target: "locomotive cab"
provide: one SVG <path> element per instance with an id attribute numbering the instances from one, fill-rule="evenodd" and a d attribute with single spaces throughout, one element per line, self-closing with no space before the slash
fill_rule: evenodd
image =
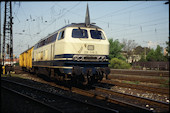
<path id="1" fill-rule="evenodd" d="M 55 54 L 61 55 L 62 54 L 76 54 L 83 55 L 81 54 L 92 55 L 99 55 L 103 56 L 104 55 L 108 55 L 109 53 L 109 43 L 105 34 L 103 30 L 102 29 L 98 29 L 91 27 L 93 28 L 77 27 L 73 27 L 76 26 L 77 26 L 77 24 L 75 25 L 71 25 L 65 29 L 61 31 L 56 41 Z M 64 36 L 61 40 L 60 35 L 64 30 L 65 35 L 64 33 L 63 37 Z M 105 58 L 107 57 L 102 57 L 106 59 L 101 59 L 104 61 L 108 60 Z M 76 57 L 72 57 L 74 58 L 75 61 L 76 59 Z M 58 56 L 54 57 L 57 58 L 57 57 Z M 81 25 L 80 23 L 79 26 Z"/>
<path id="2" fill-rule="evenodd" d="M 105 71 L 109 70 L 105 68 L 108 67 L 109 44 L 109 43 L 105 34 L 103 30 L 97 26 L 91 25 L 90 27 L 86 27 L 84 23 L 79 23 L 77 24 L 73 24 L 69 25 L 65 28 L 60 30 L 58 38 L 56 39 L 55 46 L 55 55 L 54 60 L 58 61 L 59 59 L 60 61 L 64 67 L 65 68 L 59 69 L 61 73 L 63 73 L 68 76 L 66 77 L 73 78 L 81 78 L 81 80 L 77 80 L 82 82 L 84 81 L 88 82 L 92 80 L 95 81 L 102 80 L 104 74 L 109 74 Z M 86 79 L 92 79 L 90 80 L 84 80 Z"/>

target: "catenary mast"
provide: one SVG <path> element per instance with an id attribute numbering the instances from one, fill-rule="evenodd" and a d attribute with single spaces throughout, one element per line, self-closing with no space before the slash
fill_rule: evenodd
<path id="1" fill-rule="evenodd" d="M 2 53 L 2 64 L 5 65 L 5 60 L 7 57 L 8 55 L 8 58 L 11 60 L 9 61 L 12 66 L 11 62 L 12 64 L 13 60 L 13 38 L 12 23 L 13 25 L 12 18 L 13 20 L 12 13 L 12 5 L 11 1 L 5 1 L 5 6 L 4 15 L 4 19 L 3 34 L 3 46 L 2 50 L 3 48 Z"/>

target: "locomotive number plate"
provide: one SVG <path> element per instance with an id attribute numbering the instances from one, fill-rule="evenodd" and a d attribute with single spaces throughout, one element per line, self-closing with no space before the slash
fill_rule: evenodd
<path id="1" fill-rule="evenodd" d="M 94 45 L 88 45 L 88 50 L 94 50 Z"/>

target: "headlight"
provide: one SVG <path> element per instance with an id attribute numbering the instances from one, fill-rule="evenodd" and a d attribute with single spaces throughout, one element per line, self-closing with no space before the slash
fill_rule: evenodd
<path id="1" fill-rule="evenodd" d="M 102 61 L 106 61 L 106 57 L 104 55 L 102 58 Z"/>
<path id="2" fill-rule="evenodd" d="M 98 61 L 106 61 L 106 57 L 104 56 L 98 56 Z"/>
<path id="3" fill-rule="evenodd" d="M 78 57 L 77 59 L 77 56 L 73 56 L 73 61 L 77 61 Z"/>
<path id="4" fill-rule="evenodd" d="M 74 55 L 73 58 L 74 61 L 81 61 L 85 58 L 83 56 L 79 55 Z"/>

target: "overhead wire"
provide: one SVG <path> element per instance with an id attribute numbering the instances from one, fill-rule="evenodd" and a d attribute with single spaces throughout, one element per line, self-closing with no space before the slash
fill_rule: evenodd
<path id="1" fill-rule="evenodd" d="M 135 26 L 139 26 L 139 24 L 137 25 L 132 24 L 128 23 L 130 24 L 116 23 L 110 22 L 106 21 L 108 22 L 102 21 L 98 19 L 99 20 L 95 20 L 97 21 L 105 23 L 108 25 L 111 24 L 117 25 L 125 27 L 125 26 L 130 27 Z M 155 4 L 157 5 L 153 5 L 142 8 L 140 8 L 137 10 L 134 11 L 136 12 L 143 10 L 147 10 L 145 9 L 150 8 L 161 6 L 163 4 Z M 130 11 L 128 11 L 121 13 L 122 14 L 128 14 L 126 13 Z M 114 15 L 119 15 L 121 14 L 119 13 L 117 13 L 115 14 Z M 112 15 L 106 17 L 108 17 L 113 16 L 113 13 Z M 149 15 L 151 15 L 155 14 L 153 13 L 151 14 Z M 157 14 L 159 13 L 157 12 L 156 12 Z M 129 10 L 132 11 L 134 10 Z M 116 30 L 118 29 L 117 27 Z M 141 14 L 140 13 L 140 15 L 141 15 Z M 119 20 L 120 20 L 120 19 L 119 18 Z M 141 25 L 140 24 L 140 26 L 141 26 Z M 122 28 L 121 27 L 121 29 L 122 29 Z"/>
<path id="2" fill-rule="evenodd" d="M 141 2 L 136 4 L 135 4 L 131 6 L 120 9 L 113 12 L 108 13 L 104 15 L 93 19 L 94 20 L 100 19 L 104 17 L 107 17 L 108 15 L 116 13 L 123 10 L 137 6 L 142 4 L 143 3 L 145 2 Z"/>
<path id="3" fill-rule="evenodd" d="M 56 20 L 60 19 L 67 13 L 73 9 L 80 4 L 80 2 L 76 4 L 68 10 L 66 11 L 68 12 L 66 12 L 62 15 L 59 17 L 55 19 L 49 24 L 48 25 L 48 26 L 43 28 L 39 33 L 39 34 L 46 29 L 52 25 Z M 56 4 L 55 3 L 55 5 L 56 5 Z M 59 6 L 59 5 L 58 4 L 58 6 Z M 61 6 L 60 5 L 60 7 L 61 7 Z"/>
<path id="4" fill-rule="evenodd" d="M 134 26 L 130 27 L 132 28 L 127 28 L 116 31 L 114 31 L 114 33 L 118 32 L 132 29 L 136 29 L 136 27 L 140 27 L 141 26 L 143 27 L 146 26 L 144 27 L 148 26 L 146 27 L 150 26 L 159 25 L 160 24 L 167 23 L 167 20 L 165 23 L 165 21 L 160 23 L 156 23 L 147 25 L 141 25 L 149 22 L 151 21 L 146 21 L 148 22 L 139 23 L 138 25 Z M 158 20 L 160 20 L 159 18 Z"/>
<path id="5" fill-rule="evenodd" d="M 109 29 L 111 30 L 110 33 L 107 33 L 112 36 L 112 37 L 119 32 L 124 31 L 125 32 L 130 30 L 137 29 L 140 27 L 140 29 L 143 27 L 155 26 L 166 23 L 169 23 L 164 21 L 163 23 L 162 21 L 158 23 L 157 24 L 158 20 L 161 20 L 165 18 L 159 18 L 157 19 L 152 19 L 149 21 L 142 22 L 135 25 L 136 24 L 130 24 L 116 23 L 108 22 L 107 20 L 107 22 L 99 20 L 99 19 L 95 21 L 99 21 L 104 23 L 108 25 L 110 24 L 119 26 L 123 26 L 118 28 L 116 27 L 114 31 L 113 28 L 109 26 L 110 28 Z M 160 6 L 159 4 L 158 4 L 156 5 L 151 5 L 155 7 Z M 156 29 L 157 29 L 157 27 L 155 28 L 151 28 L 155 30 Z M 141 36 L 141 33 L 140 34 Z"/>
<path id="6" fill-rule="evenodd" d="M 142 8 L 144 7 L 137 9 L 135 9 L 135 13 L 139 11 L 143 11 L 149 8 L 157 7 L 158 6 L 162 6 L 162 4 L 158 4 L 149 6 Z M 114 16 L 112 15 L 116 16 L 114 15 L 119 15 L 119 16 L 123 14 L 127 14 L 127 12 L 134 12 L 134 9 L 133 9 L 129 11 L 124 10 L 126 11 L 121 13 L 120 11 L 120 13 L 112 14 L 106 17 Z"/>
<path id="7" fill-rule="evenodd" d="M 138 10 L 135 10 L 135 12 L 141 11 L 141 9 L 145 9 L 144 10 L 148 8 L 153 8 L 155 6 L 161 6 L 163 4 L 156 4 L 158 5 L 147 6 L 149 7 L 142 8 Z M 122 24 L 118 23 L 120 24 L 116 23 L 109 22 L 110 24 L 121 25 L 128 25 L 129 27 L 129 24 Z M 114 15 L 115 17 L 115 15 L 119 15 L 120 16 L 122 14 L 128 14 L 126 13 L 130 11 L 125 11 L 127 12 L 124 12 L 120 14 L 119 13 Z M 96 20 L 97 21 L 105 23 L 108 23 L 108 21 L 106 22 L 102 20 L 98 20 L 100 19 Z M 150 14 L 148 15 L 153 15 L 154 13 Z M 157 14 L 160 12 L 155 12 Z M 131 26 L 133 26 L 132 23 Z M 132 11 L 134 10 L 129 10 Z M 141 13 L 140 15 L 142 15 Z M 107 17 L 109 17 L 108 15 Z M 145 14 L 146 14 L 146 13 L 145 12 Z M 112 14 L 112 16 L 113 16 L 113 15 Z M 139 15 L 138 16 L 139 18 Z M 123 17 L 123 19 L 124 19 L 124 18 Z M 120 20 L 120 19 L 119 18 L 119 20 Z"/>
<path id="8" fill-rule="evenodd" d="M 167 17 L 163 17 L 164 18 L 160 18 L 147 21 L 139 23 L 135 25 L 121 24 L 119 24 L 124 26 L 122 26 L 123 28 L 124 29 L 120 28 L 117 28 L 117 26 L 113 32 L 114 34 L 122 31 L 126 31 L 134 29 L 137 29 L 142 26 L 143 27 L 147 27 L 161 24 L 168 23 L 164 21 L 162 22 L 163 19 L 166 18 L 167 20 Z M 158 23 L 154 23 L 160 21 L 161 19 L 161 22 Z M 114 23 L 110 23 L 108 24 L 112 24 Z M 108 23 L 104 22 L 105 23 L 107 24 Z M 150 24 L 147 24 L 148 23 Z"/>
<path id="9" fill-rule="evenodd" d="M 79 16 L 82 16 L 78 14 L 71 11 L 72 10 L 80 4 L 81 2 L 78 3 L 74 5 L 74 6 L 69 9 L 65 9 L 68 11 L 64 14 L 60 16 L 63 17 L 66 13 L 71 12 L 71 13 Z M 59 5 L 57 3 L 54 5 L 60 6 L 58 7 L 64 8 L 60 5 Z M 59 16 L 59 18 L 60 18 L 60 17 Z"/>
<path id="10" fill-rule="evenodd" d="M 143 33 L 143 34 L 148 32 L 152 33 L 149 31 L 153 31 L 155 34 L 155 29 L 150 29 L 152 30 L 145 30 Z M 135 32 L 137 33 L 131 33 L 129 34 L 129 33 L 125 35 L 129 35 L 128 36 L 131 35 L 135 34 L 139 34 L 139 32 Z M 163 29 L 157 29 L 157 31 L 158 33 L 158 30 L 161 31 L 159 30 L 166 31 L 165 29 L 167 28 L 161 28 Z M 120 35 L 121 35 L 121 34 L 120 33 Z"/>

